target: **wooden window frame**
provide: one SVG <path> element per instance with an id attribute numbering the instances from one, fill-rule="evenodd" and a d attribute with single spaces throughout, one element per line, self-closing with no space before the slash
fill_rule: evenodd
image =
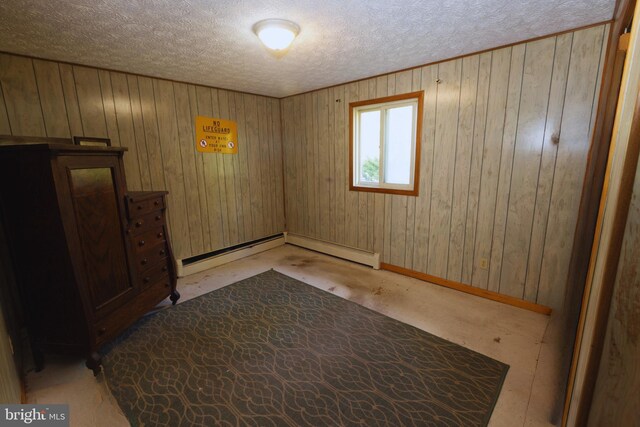
<path id="1" fill-rule="evenodd" d="M 357 191 L 390 194 L 412 196 L 418 196 L 419 192 L 421 147 L 424 95 L 424 91 L 413 92 L 362 101 L 353 102 L 349 104 L 349 191 Z M 410 100 L 417 100 L 416 125 L 414 164 L 413 189 L 399 189 L 379 187 L 375 187 L 355 185 L 354 180 L 354 143 L 355 109 L 360 107 L 379 104 L 384 104 L 399 101 L 407 101 Z"/>

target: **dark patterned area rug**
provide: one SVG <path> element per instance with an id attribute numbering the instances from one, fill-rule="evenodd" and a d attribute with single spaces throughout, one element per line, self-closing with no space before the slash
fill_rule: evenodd
<path id="1" fill-rule="evenodd" d="M 481 426 L 487 425 L 508 369 L 507 365 L 271 270 L 146 317 L 115 342 L 103 357 L 107 383 L 132 425 L 167 426 Z"/>

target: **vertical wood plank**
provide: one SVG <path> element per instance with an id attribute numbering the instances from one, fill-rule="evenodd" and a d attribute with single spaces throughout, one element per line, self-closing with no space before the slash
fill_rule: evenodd
<path id="1" fill-rule="evenodd" d="M 221 187 L 221 194 L 225 194 L 226 204 L 226 218 L 228 226 L 228 245 L 235 245 L 244 240 L 244 228 L 239 226 L 242 216 L 238 214 L 243 211 L 238 206 L 238 201 L 241 200 L 242 191 L 239 187 L 239 181 L 238 177 L 239 165 L 238 154 L 235 155 L 226 155 L 222 156 L 222 166 L 218 161 L 218 172 L 222 171 L 224 180 L 219 184 L 224 184 L 224 193 Z M 217 90 L 217 103 L 220 118 L 231 120 L 232 118 L 230 111 L 229 100 L 229 92 L 222 90 Z"/>
<path id="2" fill-rule="evenodd" d="M 47 136 L 54 137 L 68 138 L 71 136 L 69 126 L 68 115 L 66 109 L 61 79 L 58 64 L 54 62 L 34 59 L 33 64 L 46 132 Z"/>
<path id="3" fill-rule="evenodd" d="M 492 59 L 492 52 L 479 55 L 478 81 L 473 132 L 473 140 L 469 178 L 469 183 L 463 259 L 461 282 L 467 284 L 471 284 L 474 261 L 474 254 L 480 187 L 484 147 L 484 141 L 489 93 L 489 87 Z"/>
<path id="4" fill-rule="evenodd" d="M 336 127 L 335 115 L 336 105 L 336 87 L 328 88 L 328 104 L 327 127 L 328 143 L 327 148 L 329 151 L 329 169 L 328 174 L 329 200 L 328 241 L 336 242 L 336 204 L 336 185 L 335 181 L 336 175 Z"/>
<path id="5" fill-rule="evenodd" d="M 385 194 L 384 209 L 385 209 L 384 218 L 384 233 L 385 237 L 384 244 L 384 249 L 381 257 L 383 262 L 387 263 L 391 263 L 392 227 L 393 222 L 392 213 L 394 195 Z M 388 96 L 396 94 L 396 76 L 394 74 L 388 76 L 387 83 L 387 92 Z"/>
<path id="6" fill-rule="evenodd" d="M 127 83 L 129 90 L 129 95 L 130 99 L 134 134 L 138 151 L 138 159 L 140 174 L 141 190 L 150 190 L 152 186 L 149 165 L 145 130 L 140 93 L 139 89 L 138 78 L 135 76 L 127 75 Z"/>
<path id="7" fill-rule="evenodd" d="M 554 178 L 546 237 L 540 280 L 540 287 L 537 302 L 557 309 L 562 306 L 573 239 L 589 143 L 590 119 L 594 97 L 604 26 L 599 26 L 575 32 L 573 41 L 562 120 L 562 125 Z"/>
<path id="8" fill-rule="evenodd" d="M 226 156 L 218 153 L 203 153 L 203 164 L 208 183 L 207 190 L 209 193 L 208 200 L 215 200 L 218 204 L 216 208 L 219 214 L 217 227 L 215 222 L 209 222 L 213 228 L 210 231 L 212 237 L 219 233 L 218 241 L 222 248 L 229 246 L 229 223 L 227 211 L 227 203 L 223 162 L 220 158 Z M 212 117 L 216 118 L 220 118 L 219 96 L 218 97 L 219 90 L 211 88 L 207 88 L 211 99 Z"/>
<path id="9" fill-rule="evenodd" d="M 175 103 L 175 109 L 177 124 L 177 138 L 176 142 L 179 146 L 181 163 L 184 182 L 184 189 L 187 220 L 189 232 L 189 238 L 193 255 L 198 255 L 205 252 L 203 240 L 203 230 L 204 217 L 201 216 L 201 210 L 199 192 L 198 178 L 194 154 L 195 150 L 194 125 L 191 115 L 188 86 L 182 83 L 174 83 L 173 87 Z"/>
<path id="10" fill-rule="evenodd" d="M 535 301 L 537 295 L 547 222 L 548 218 L 552 184 L 557 153 L 557 146 L 553 140 L 560 135 L 560 129 L 570 54 L 573 35 L 569 33 L 557 37 L 554 60 L 548 110 L 547 112 L 539 176 L 537 186 L 530 246 L 525 287 L 525 299 L 529 301 Z"/>
<path id="11" fill-rule="evenodd" d="M 336 104 L 334 114 L 336 125 L 336 146 L 335 150 L 336 164 L 335 195 L 336 201 L 336 216 L 334 225 L 336 229 L 336 242 L 340 244 L 345 244 L 345 229 L 346 218 L 345 211 L 345 202 L 349 184 L 348 169 L 348 157 L 344 157 L 348 154 L 348 140 L 345 140 L 345 127 L 348 127 L 348 107 L 347 100 L 345 96 L 345 86 L 338 86 L 335 90 L 335 97 L 341 101 Z"/>
<path id="12" fill-rule="evenodd" d="M 246 139 L 248 174 L 251 189 L 250 196 L 250 206 L 252 230 L 252 239 L 264 236 L 264 210 L 262 194 L 261 175 L 261 167 L 265 160 L 261 158 L 257 131 L 259 126 L 256 99 L 255 95 L 243 94 L 242 97 L 245 108 Z"/>
<path id="13" fill-rule="evenodd" d="M 267 236 L 272 234 L 273 224 L 273 200 L 271 196 L 274 192 L 273 182 L 274 172 L 271 167 L 273 163 L 271 147 L 269 127 L 270 122 L 268 115 L 266 101 L 265 97 L 256 97 L 256 102 L 258 125 L 256 129 L 258 137 L 258 146 L 260 157 L 260 183 L 262 199 L 264 228 L 263 231 L 263 236 Z"/>
<path id="14" fill-rule="evenodd" d="M 208 185 L 216 185 L 212 196 L 215 201 L 216 194 L 219 200 L 220 222 L 220 231 L 223 247 L 230 246 L 230 241 L 228 203 L 229 198 L 226 193 L 226 181 L 223 158 L 229 156 L 217 153 L 213 155 L 207 153 L 203 153 L 203 159 L 211 157 L 210 162 L 211 172 L 213 173 L 212 180 Z M 220 114 L 219 97 L 219 90 L 211 88 L 209 88 L 212 108 L 212 117 L 217 118 L 221 118 Z"/>
<path id="15" fill-rule="evenodd" d="M 138 156 L 138 150 L 133 122 L 131 103 L 128 84 L 126 75 L 121 73 L 111 73 L 111 79 L 114 101 L 114 106 L 118 129 L 120 144 L 128 149 L 123 158 L 126 173 L 127 185 L 128 189 L 133 190 L 142 190 L 140 167 Z"/>
<path id="16" fill-rule="evenodd" d="M 366 250 L 367 246 L 368 232 L 368 197 L 369 193 L 365 192 L 357 192 L 358 196 L 357 213 L 357 246 L 359 249 Z M 368 84 L 366 80 L 363 80 L 357 83 L 357 101 L 367 100 L 371 98 L 368 92 Z M 350 101 L 353 102 L 354 98 Z"/>
<path id="17" fill-rule="evenodd" d="M 215 250 L 224 247 L 224 237 L 221 224 L 222 218 L 219 189 L 217 179 L 218 174 L 216 157 L 218 154 L 212 153 L 202 154 L 202 170 L 204 178 L 208 218 L 202 220 L 206 223 L 202 225 L 209 230 L 210 246 L 211 250 Z M 208 117 L 214 117 L 211 89 L 203 86 L 196 86 L 195 90 L 198 115 Z"/>
<path id="18" fill-rule="evenodd" d="M 405 259 L 403 265 L 406 268 L 413 269 L 413 263 L 415 243 L 416 213 L 416 203 L 417 197 L 407 197 L 407 220 L 405 246 Z M 412 72 L 411 92 L 415 92 L 420 90 L 422 73 L 420 69 L 414 69 Z M 416 144 L 419 144 L 421 140 L 422 135 L 416 135 Z M 420 182 L 419 181 L 415 184 L 419 186 Z M 419 187 L 419 193 L 421 190 Z"/>
<path id="19" fill-rule="evenodd" d="M 6 106 L 2 89 L 0 81 L 0 134 L 6 135 L 10 135 L 12 134 L 8 116 Z"/>
<path id="20" fill-rule="evenodd" d="M 250 146 L 247 138 L 246 123 L 246 114 L 245 105 L 243 101 L 243 94 L 237 93 L 229 94 L 235 98 L 236 115 L 238 126 L 238 135 L 239 141 L 243 141 L 241 146 L 239 142 L 238 154 L 240 163 L 240 179 L 241 187 L 247 192 L 243 192 L 242 206 L 244 231 L 245 241 L 249 241 L 255 239 L 256 234 L 253 227 L 252 219 L 252 196 L 255 191 L 254 186 L 255 184 L 251 182 L 249 172 L 249 154 Z M 241 148 L 243 145 L 244 149 Z"/>
<path id="21" fill-rule="evenodd" d="M 285 183 L 285 214 L 286 220 L 285 227 L 290 232 L 296 232 L 297 228 L 296 219 L 297 221 L 297 208 L 295 186 L 295 143 L 294 114 L 294 98 L 286 98 L 281 105 L 283 124 L 283 158 L 285 171 L 284 175 Z"/>
<path id="22" fill-rule="evenodd" d="M 484 141 L 482 166 L 475 241 L 474 263 L 472 277 L 472 285 L 478 287 L 486 289 L 488 284 L 488 269 L 480 268 L 481 260 L 489 261 L 491 252 L 491 241 L 493 233 L 494 216 L 499 172 L 500 154 L 504 124 L 511 57 L 511 48 L 505 48 L 492 52 L 492 59 L 486 122 Z"/>
<path id="23" fill-rule="evenodd" d="M 304 95 L 304 113 L 303 118 L 305 125 L 305 138 L 306 156 L 303 157 L 302 169 L 308 172 L 304 174 L 305 188 L 306 194 L 304 197 L 307 201 L 307 205 L 305 219 L 306 231 L 308 236 L 313 237 L 317 237 L 317 205 L 318 195 L 316 187 L 316 175 L 317 171 L 316 166 L 317 155 L 316 146 L 316 129 L 317 119 L 315 116 L 318 97 L 318 93 L 308 93 Z"/>
<path id="24" fill-rule="evenodd" d="M 67 64 L 58 64 L 62 87 L 68 123 L 71 136 L 84 136 L 84 132 L 80 112 L 72 66 Z"/>
<path id="25" fill-rule="evenodd" d="M 28 58 L 5 54 L 0 54 L 0 81 L 12 134 L 18 136 L 46 136 L 46 132 L 32 60 Z"/>
<path id="26" fill-rule="evenodd" d="M 306 130 L 303 123 L 305 101 L 303 96 L 296 96 L 293 101 L 294 127 L 294 143 L 292 148 L 292 154 L 294 158 L 293 191 L 293 195 L 296 206 L 295 212 L 296 216 L 294 223 L 295 227 L 294 232 L 299 234 L 308 235 L 308 230 L 306 226 L 307 221 L 306 219 L 309 214 L 308 210 L 306 210 L 307 202 L 304 192 L 307 184 L 306 179 L 306 175 L 303 171 L 302 166 L 303 162 L 302 158 L 307 156 L 307 145 Z"/>
<path id="27" fill-rule="evenodd" d="M 145 77 L 137 77 L 137 81 L 140 97 L 140 103 L 142 115 L 143 133 L 145 138 L 147 155 L 146 162 L 148 166 L 150 181 L 150 190 L 165 190 L 164 170 L 162 163 L 159 135 L 157 120 L 155 98 L 153 84 L 153 80 Z M 83 122 L 85 121 L 83 115 Z"/>
<path id="28" fill-rule="evenodd" d="M 367 251 L 375 252 L 379 252 L 374 249 L 376 237 L 376 201 L 380 206 L 380 199 L 383 195 L 376 193 L 368 193 L 367 210 L 368 221 L 367 240 Z M 368 92 L 370 98 L 378 98 L 377 93 L 377 78 L 368 79 Z M 377 221 L 383 220 L 381 218 Z M 379 223 L 383 227 L 382 223 Z"/>
<path id="29" fill-rule="evenodd" d="M 244 225 L 242 200 L 243 196 L 242 189 L 242 184 L 239 179 L 240 175 L 240 159 L 239 154 L 224 156 L 223 160 L 224 182 L 225 187 L 227 219 L 229 222 L 229 244 L 234 245 L 245 241 Z M 221 119 L 236 120 L 235 111 L 235 97 L 231 96 L 230 92 L 221 89 L 217 91 L 218 95 L 218 107 Z M 223 205 L 222 209 L 226 209 Z"/>
<path id="30" fill-rule="evenodd" d="M 111 81 L 110 72 L 103 70 L 98 70 L 98 75 L 100 83 L 100 89 L 102 96 L 102 100 L 107 131 L 107 135 L 111 142 L 112 146 L 121 146 L 117 120 L 115 110 L 114 100 Z"/>
<path id="31" fill-rule="evenodd" d="M 200 224 L 200 228 L 202 235 L 203 252 L 206 253 L 212 251 L 211 232 L 208 226 L 208 220 L 207 183 L 205 178 L 204 167 L 203 154 L 193 149 L 193 155 L 198 188 L 198 196 L 200 208 L 200 217 L 202 220 Z M 189 108 L 187 113 L 190 118 L 191 129 L 193 133 L 192 141 L 195 145 L 195 120 L 198 115 L 198 107 L 196 85 L 187 85 Z"/>
<path id="32" fill-rule="evenodd" d="M 516 45 L 512 49 L 504 127 L 502 138 L 498 183 L 494 212 L 493 229 L 493 235 L 491 243 L 491 255 L 489 261 L 489 276 L 487 288 L 494 292 L 498 291 L 500 284 L 500 278 L 502 270 L 503 250 L 507 225 L 507 219 L 512 183 L 516 186 L 520 183 L 512 181 L 512 177 L 514 156 L 517 151 L 516 146 L 516 132 L 520 136 L 518 131 L 519 115 L 521 110 L 527 110 L 527 106 L 523 105 L 526 101 L 526 97 L 530 95 L 531 90 L 526 87 L 523 89 L 523 76 L 526 71 L 531 76 L 531 61 L 535 61 L 536 48 L 532 49 L 528 56 L 529 60 L 529 68 L 525 70 L 525 57 L 527 53 L 527 45 Z M 548 94 L 548 87 L 544 87 L 543 92 L 545 99 Z M 525 85 L 532 86 L 530 81 L 525 81 Z M 525 100 L 521 95 L 524 90 Z M 541 90 L 537 86 L 535 90 Z M 534 140 L 529 143 L 535 144 Z"/>
<path id="33" fill-rule="evenodd" d="M 98 70 L 90 68 L 77 66 L 73 66 L 73 72 L 84 134 L 84 136 L 95 137 L 108 138 L 107 126 L 106 122 L 99 77 Z"/>
<path id="34" fill-rule="evenodd" d="M 421 87 L 424 91 L 423 124 L 421 155 L 420 188 L 420 193 L 416 202 L 416 217 L 413 268 L 414 270 L 426 273 L 428 259 L 431 199 L 435 142 L 435 136 L 438 82 L 438 64 L 421 68 Z"/>
<path id="35" fill-rule="evenodd" d="M 390 197 L 391 212 L 390 234 L 390 263 L 394 265 L 404 266 L 405 258 L 407 227 L 407 214 L 408 196 L 402 196 L 394 195 Z M 393 88 L 389 88 L 389 94 L 399 94 L 411 92 L 412 76 L 412 72 L 409 70 L 403 72 L 395 73 Z"/>
<path id="36" fill-rule="evenodd" d="M 315 199 L 314 209 L 309 208 L 311 225 L 313 231 L 312 236 L 318 238 L 320 233 L 320 198 L 319 191 L 320 185 L 319 181 L 320 169 L 319 125 L 319 92 L 311 92 L 312 104 L 312 109 L 305 112 L 308 118 L 310 114 L 312 124 L 313 124 L 311 137 L 307 142 L 312 144 L 313 150 L 313 155 L 310 160 L 313 167 L 314 173 L 307 178 L 312 182 L 310 184 L 313 189 L 312 198 Z"/>
<path id="37" fill-rule="evenodd" d="M 462 64 L 462 59 L 443 63 L 439 65 L 439 78 L 438 97 L 436 109 L 435 149 L 434 150 L 430 221 L 429 254 L 427 272 L 438 277 L 446 277 L 447 271 L 449 248 L 454 175 L 456 159 L 456 144 L 460 98 L 460 91 Z"/>
<path id="38" fill-rule="evenodd" d="M 318 93 L 318 121 L 317 134 L 318 138 L 317 142 L 318 152 L 318 176 L 317 180 L 318 186 L 318 198 L 319 202 L 318 206 L 319 218 L 319 235 L 322 240 L 330 240 L 329 226 L 330 227 L 330 175 L 330 153 L 328 141 L 328 111 L 329 93 L 326 88 Z"/>
<path id="39" fill-rule="evenodd" d="M 285 231 L 285 211 L 284 206 L 285 200 L 284 187 L 284 180 L 283 147 L 283 142 L 284 132 L 281 126 L 281 116 L 280 101 L 270 97 L 269 102 L 271 106 L 272 133 L 274 144 L 274 166 L 276 174 L 276 193 L 275 197 L 276 209 L 276 228 L 275 232 Z"/>
<path id="40" fill-rule="evenodd" d="M 453 182 L 453 197 L 452 202 L 450 239 L 448 259 L 447 276 L 448 280 L 461 281 L 462 271 L 469 188 L 469 180 L 473 147 L 474 118 L 476 103 L 479 56 L 476 55 L 462 59 L 461 81 L 459 103 L 459 112 L 456 144 L 455 167 Z"/>
<path id="41" fill-rule="evenodd" d="M 345 200 L 345 245 L 353 247 L 358 247 L 358 218 L 359 196 L 359 192 L 347 190 Z M 351 83 L 345 87 L 345 124 L 344 129 L 345 137 L 345 159 L 347 167 L 351 167 L 349 164 L 349 142 L 350 134 L 348 113 L 349 115 L 349 103 L 358 100 L 358 87 L 357 83 Z"/>
<path id="42" fill-rule="evenodd" d="M 380 254 L 384 253 L 384 247 L 385 235 L 384 231 L 385 223 L 385 194 L 375 193 L 374 198 L 374 208 L 375 210 L 373 227 L 374 231 L 373 242 L 373 251 Z M 375 78 L 375 97 L 379 98 L 387 96 L 388 76 L 386 75 Z M 370 94 L 371 92 L 371 86 L 370 88 Z"/>
<path id="43" fill-rule="evenodd" d="M 171 218 L 171 243 L 177 259 L 187 258 L 194 255 L 191 243 L 185 194 L 184 177 L 179 142 L 173 83 L 169 81 L 154 79 L 154 86 L 160 146 L 160 153 L 165 174 L 165 181 L 166 189 L 169 193 L 167 197 L 168 210 Z"/>

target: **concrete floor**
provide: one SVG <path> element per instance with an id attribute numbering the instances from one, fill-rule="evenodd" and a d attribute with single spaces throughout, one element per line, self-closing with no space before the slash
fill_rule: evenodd
<path id="1" fill-rule="evenodd" d="M 180 279 L 178 285 L 182 302 L 272 268 L 282 273 L 352 301 L 508 364 L 510 369 L 489 426 L 552 426 L 551 413 L 558 408 L 553 393 L 557 380 L 558 351 L 544 340 L 550 317 L 441 287 L 386 271 L 381 271 L 292 246 L 286 245 L 225 265 Z M 71 426 L 124 426 L 129 425 L 109 391 L 102 373 L 96 379 L 84 365 L 84 360 L 50 357 L 44 371 L 28 373 L 26 379 L 28 403 L 68 403 L 70 407 Z"/>

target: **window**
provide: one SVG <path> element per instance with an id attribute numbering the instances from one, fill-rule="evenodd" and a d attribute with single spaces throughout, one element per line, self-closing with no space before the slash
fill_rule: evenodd
<path id="1" fill-rule="evenodd" d="M 350 103 L 350 124 L 351 128 L 350 143 L 350 190 L 410 195 L 418 196 L 420 142 L 422 115 L 423 91 L 406 94 Z"/>

